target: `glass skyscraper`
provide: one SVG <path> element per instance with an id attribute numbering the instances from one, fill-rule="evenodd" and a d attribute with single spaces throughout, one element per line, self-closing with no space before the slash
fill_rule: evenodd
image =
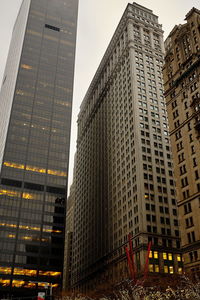
<path id="1" fill-rule="evenodd" d="M 0 96 L 0 252 L 0 295 L 17 291 L 24 291 L 51 286 L 56 287 L 61 283 L 63 261 L 63 250 L 65 211 L 65 196 L 67 183 L 71 119 L 74 65 L 78 4 L 78 0 L 23 0 L 14 28 Z"/>

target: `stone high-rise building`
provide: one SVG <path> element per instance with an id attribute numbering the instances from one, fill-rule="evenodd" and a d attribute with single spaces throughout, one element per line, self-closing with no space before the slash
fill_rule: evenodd
<path id="1" fill-rule="evenodd" d="M 63 276 L 63 290 L 70 290 L 71 286 L 71 282 L 72 262 L 72 243 L 73 239 L 74 223 L 74 213 L 75 193 L 75 184 L 73 183 L 70 188 L 70 192 L 69 196 L 67 200 L 67 205 L 66 222 L 65 241 L 64 261 Z"/>
<path id="2" fill-rule="evenodd" d="M 169 120 L 170 135 L 174 162 L 179 214 L 182 245 L 185 261 L 184 259 L 185 270 L 200 275 L 200 220 L 199 216 L 200 212 L 200 121 L 200 11 L 193 7 L 186 16 L 186 24 L 175 26 L 169 35 L 165 42 L 166 52 L 164 70 L 164 77 L 166 101 Z"/>
<path id="3" fill-rule="evenodd" d="M 138 276 L 142 276 L 145 263 L 148 242 L 152 240 L 153 246 L 150 254 L 149 271 L 155 273 L 167 273 L 182 272 L 177 210 L 167 116 L 163 93 L 162 70 L 164 53 L 163 34 L 162 28 L 152 11 L 133 2 L 133 4 L 128 4 L 84 99 L 81 105 L 78 122 L 77 156 L 75 178 L 75 211 L 73 245 L 72 277 L 71 284 L 74 289 L 87 290 L 112 282 L 118 282 L 128 277 L 127 264 L 124 247 L 127 243 L 127 236 L 131 232 Z"/>
<path id="4" fill-rule="evenodd" d="M 17 294 L 21 296 L 31 290 L 42 289 L 46 286 L 58 287 L 61 283 L 63 260 L 65 209 L 65 198 L 68 175 L 68 165 L 71 119 L 74 64 L 78 0 L 23 0 L 14 28 L 6 67 L 0 97 L 0 220 L 0 294 Z"/>
<path id="5" fill-rule="evenodd" d="M 66 212 L 65 241 L 64 257 L 63 276 L 63 290 L 68 292 L 71 288 L 71 282 L 72 262 L 72 250 L 73 242 L 72 244 L 73 238 L 74 226 L 74 222 L 75 214 L 74 216 L 75 202 L 75 180 L 76 160 L 76 155 L 75 153 L 74 160 L 73 181 L 72 185 L 70 187 L 70 192 L 67 201 L 66 208 L 67 212 Z"/>

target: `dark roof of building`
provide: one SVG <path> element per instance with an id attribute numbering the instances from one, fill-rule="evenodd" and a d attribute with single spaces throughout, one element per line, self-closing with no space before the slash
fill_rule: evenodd
<path id="1" fill-rule="evenodd" d="M 185 19 L 186 21 L 188 17 L 192 14 L 194 13 L 192 12 L 195 12 L 199 14 L 200 14 L 200 10 L 198 10 L 198 9 L 194 7 L 186 14 Z"/>

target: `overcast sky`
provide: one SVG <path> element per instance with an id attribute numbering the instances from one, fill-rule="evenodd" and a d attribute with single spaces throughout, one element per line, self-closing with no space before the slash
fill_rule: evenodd
<path id="1" fill-rule="evenodd" d="M 76 122 L 80 104 L 85 94 L 110 40 L 127 4 L 133 2 L 125 0 L 79 0 L 79 11 L 78 28 L 75 75 L 73 110 L 71 140 L 70 163 L 69 186 L 72 182 L 73 161 L 76 145 L 76 134 L 77 136 Z M 187 12 L 193 7 L 200 8 L 200 0 L 139 0 L 136 2 L 153 10 L 154 14 L 159 15 L 159 22 L 163 25 L 163 29 L 165 32 L 165 39 L 176 23 L 179 24 L 184 22 L 184 18 Z M 0 17 L 0 35 L 1 39 L 0 46 L 0 86 L 1 84 L 9 47 L 13 26 L 22 0 L 0 0 L 1 4 Z"/>

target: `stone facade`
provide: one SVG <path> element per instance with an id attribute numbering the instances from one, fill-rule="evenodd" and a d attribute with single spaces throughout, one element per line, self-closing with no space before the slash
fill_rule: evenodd
<path id="1" fill-rule="evenodd" d="M 162 71 L 164 53 L 163 32 L 157 18 L 151 10 L 134 3 L 128 5 L 114 34 L 105 54 L 82 103 L 78 119 L 77 164 L 75 175 L 75 211 L 73 245 L 72 278 L 71 284 L 74 289 L 85 291 L 121 281 L 129 276 L 124 248 L 127 244 L 128 234 L 131 233 L 137 271 L 137 276 L 143 276 L 148 244 L 152 240 L 153 246 L 150 255 L 149 270 L 154 273 L 167 273 L 182 272 L 177 210 L 167 118 L 165 103 L 163 94 Z"/>
<path id="2" fill-rule="evenodd" d="M 172 147 L 178 204 L 182 245 L 184 254 L 185 268 L 186 272 L 191 272 L 195 274 L 199 274 L 200 260 L 200 220 L 199 216 L 200 212 L 200 135 L 200 10 L 193 8 L 186 16 L 186 24 L 175 26 L 165 42 L 166 52 L 164 70 L 164 80 L 166 101 L 169 121 L 170 136 Z"/>

